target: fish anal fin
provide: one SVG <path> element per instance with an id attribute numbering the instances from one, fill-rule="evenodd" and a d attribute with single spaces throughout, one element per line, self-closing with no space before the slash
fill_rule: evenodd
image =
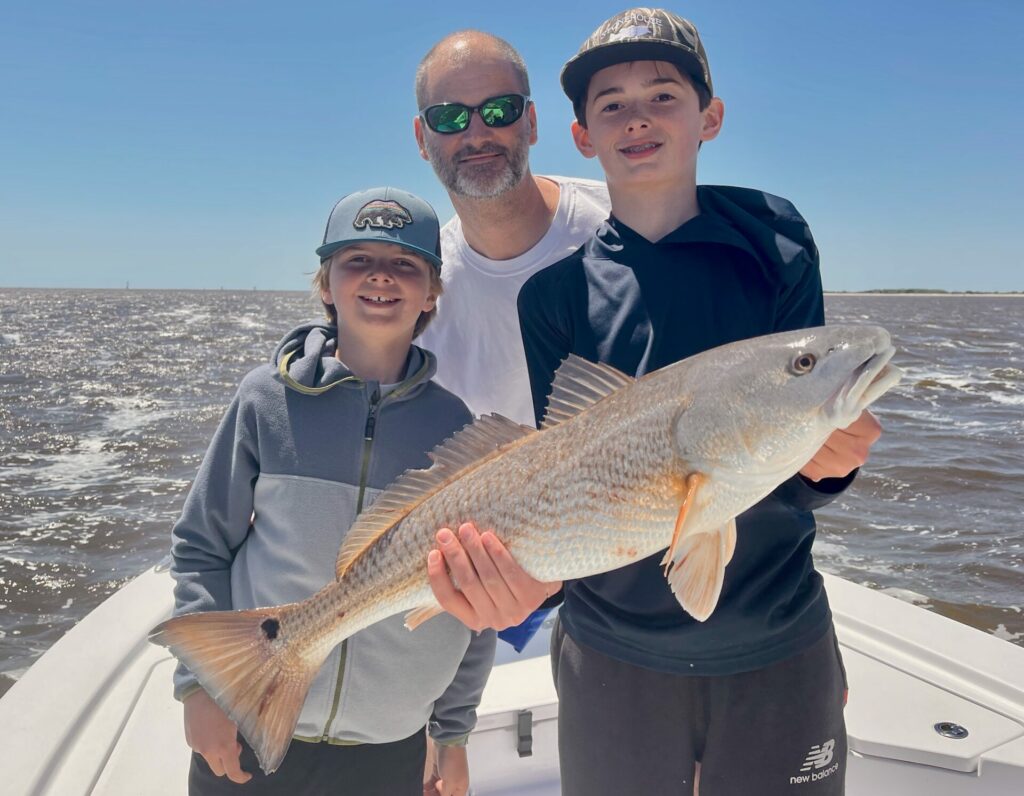
<path id="1" fill-rule="evenodd" d="M 437 605 L 425 606 L 413 610 L 406 614 L 404 624 L 409 631 L 414 630 L 422 624 L 432 618 L 444 612 L 444 609 Z"/>
<path id="2" fill-rule="evenodd" d="M 421 503 L 470 470 L 493 458 L 532 434 L 536 433 L 536 429 L 518 424 L 498 414 L 483 415 L 439 445 L 428 454 L 433 463 L 429 469 L 407 470 L 378 496 L 372 505 L 361 513 L 349 530 L 339 550 L 336 566 L 336 576 L 340 579 L 360 556 L 380 537 L 398 524 Z"/>
<path id="3" fill-rule="evenodd" d="M 676 561 L 667 575 L 668 582 L 679 603 L 692 617 L 702 622 L 710 616 L 718 602 L 722 587 L 727 556 L 728 526 L 712 532 L 696 534 L 688 537 L 680 544 Z"/>
<path id="4" fill-rule="evenodd" d="M 667 578 L 669 574 L 669 568 L 673 562 L 678 560 L 679 545 L 684 534 L 684 527 L 689 513 L 693 506 L 698 492 L 701 486 L 706 481 L 705 476 L 698 472 L 689 474 L 682 482 L 680 486 L 681 502 L 674 529 L 672 540 L 661 562 L 662 566 L 666 567 L 665 572 Z"/>
<path id="5" fill-rule="evenodd" d="M 635 383 L 635 379 L 606 364 L 594 363 L 570 353 L 556 371 L 544 418 L 541 425 L 542 429 L 551 428 L 576 416 L 608 396 L 623 388 Z"/>

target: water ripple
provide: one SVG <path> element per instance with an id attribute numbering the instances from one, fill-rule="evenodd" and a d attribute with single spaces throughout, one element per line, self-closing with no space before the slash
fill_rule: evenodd
<path id="1" fill-rule="evenodd" d="M 283 331 L 319 312 L 305 293 L 19 290 L 0 289 L 0 648 L 0 692 L 63 633 L 121 584 L 166 554 L 170 531 L 206 446 L 243 373 L 268 358 Z M 968 297 L 829 296 L 827 302 L 829 322 L 878 323 L 891 330 L 906 379 L 877 405 L 885 433 L 852 489 L 818 513 L 821 531 L 814 551 L 819 566 L 855 581 L 877 587 L 1020 644 L 1024 640 L 1024 533 L 1020 519 L 1024 483 L 1024 299 Z"/>

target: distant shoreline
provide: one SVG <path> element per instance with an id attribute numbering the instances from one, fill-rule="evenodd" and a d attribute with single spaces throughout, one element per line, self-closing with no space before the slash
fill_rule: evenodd
<path id="1" fill-rule="evenodd" d="M 938 290 L 879 290 L 857 291 L 839 291 L 823 290 L 825 295 L 864 297 L 870 296 L 915 297 L 919 296 L 924 297 L 1001 297 L 1024 298 L 1024 292 L 995 292 L 965 291 L 961 292 Z"/>

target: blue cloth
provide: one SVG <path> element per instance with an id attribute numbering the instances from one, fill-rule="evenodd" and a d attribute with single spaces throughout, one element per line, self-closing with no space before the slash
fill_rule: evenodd
<path id="1" fill-rule="evenodd" d="M 528 616 L 521 624 L 498 632 L 497 637 L 513 646 L 516 652 L 522 652 L 526 645 L 541 627 L 551 608 L 541 607 Z"/>

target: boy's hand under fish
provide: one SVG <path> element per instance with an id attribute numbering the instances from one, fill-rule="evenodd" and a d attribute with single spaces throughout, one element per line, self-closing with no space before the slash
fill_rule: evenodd
<path id="1" fill-rule="evenodd" d="M 490 628 L 500 630 L 519 625 L 548 598 L 562 587 L 561 581 L 544 582 L 534 579 L 522 569 L 492 531 L 480 533 L 473 523 L 463 523 L 456 534 L 449 528 L 440 529 L 436 537 L 439 549 L 428 554 L 428 576 L 436 599 L 443 609 L 474 631 Z M 881 425 L 869 410 L 865 410 L 851 425 L 833 432 L 814 456 L 799 472 L 807 480 L 817 482 L 827 478 L 844 478 L 867 461 L 870 449 L 881 436 Z"/>
<path id="2" fill-rule="evenodd" d="M 439 530 L 436 537 L 440 549 L 428 553 L 428 574 L 432 590 L 441 607 L 475 632 L 491 627 L 498 630 L 519 625 L 549 597 L 561 589 L 561 581 L 544 582 L 532 578 L 516 561 L 492 531 L 479 532 L 473 523 L 464 523 L 458 529 L 458 536 L 449 528 Z"/>

